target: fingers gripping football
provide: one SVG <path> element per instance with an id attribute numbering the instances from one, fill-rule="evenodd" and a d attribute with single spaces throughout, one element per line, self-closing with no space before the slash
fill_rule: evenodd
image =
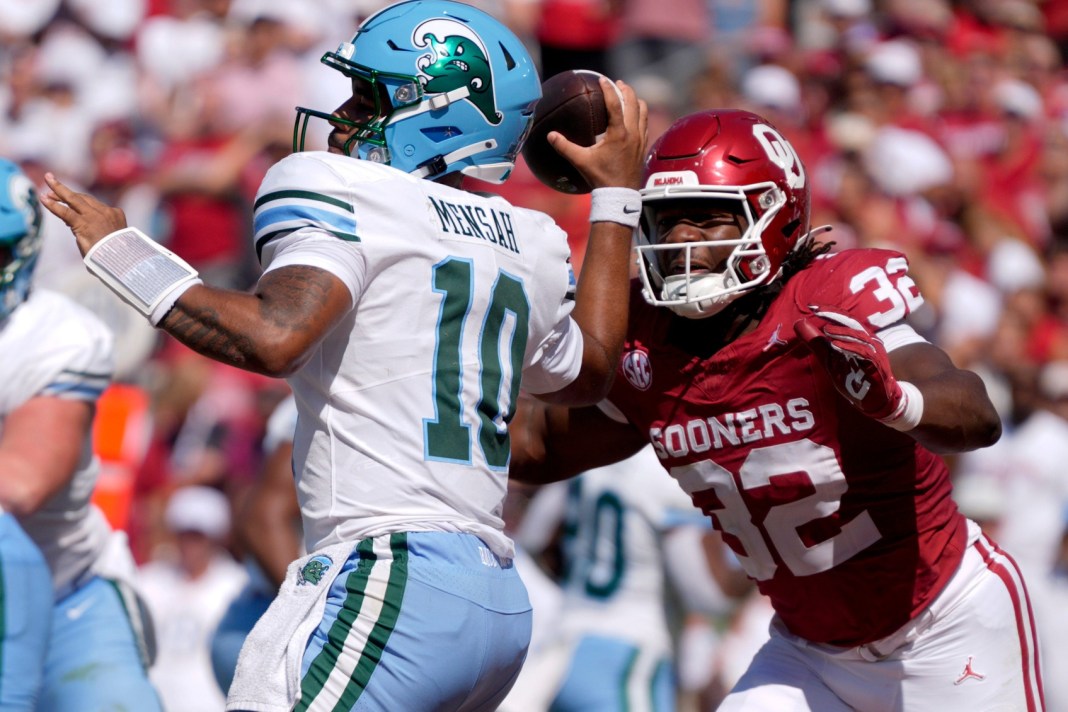
<path id="1" fill-rule="evenodd" d="M 581 176 L 584 188 L 613 187 L 639 188 L 647 144 L 648 109 L 645 102 L 638 99 L 632 87 L 622 82 L 614 83 L 603 76 L 598 79 L 607 115 L 607 127 L 592 145 L 586 146 L 573 142 L 560 131 L 554 130 L 545 135 L 550 147 L 543 150 L 556 152 L 570 163 Z"/>
<path id="2" fill-rule="evenodd" d="M 848 316 L 812 306 L 812 314 L 795 322 L 795 331 L 815 355 L 840 393 L 862 413 L 890 425 L 899 418 L 905 407 L 907 396 L 891 370 L 887 353 L 881 341 L 858 321 Z"/>

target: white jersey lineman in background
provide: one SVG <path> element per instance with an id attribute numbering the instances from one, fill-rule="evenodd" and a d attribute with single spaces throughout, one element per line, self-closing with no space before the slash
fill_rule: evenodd
<path id="1" fill-rule="evenodd" d="M 151 659 L 151 629 L 133 587 L 134 563 L 123 532 L 113 532 L 101 511 L 89 503 L 100 467 L 91 442 L 95 404 L 111 381 L 114 366 L 112 334 L 96 316 L 64 295 L 31 287 L 40 249 L 41 212 L 36 188 L 16 164 L 0 158 L 0 354 L 0 469 L 3 473 L 0 504 L 4 527 L 0 532 L 0 563 L 3 575 L 0 585 L 2 656 L 0 660 L 0 709 L 45 712 L 92 712 L 103 709 L 160 710 L 159 700 L 146 675 Z M 25 563 L 30 552 L 46 561 L 52 584 L 35 591 L 25 585 L 39 572 Z M 7 526 L 9 515 L 15 515 L 22 529 Z M 29 630 L 33 637 L 19 641 L 19 635 Z"/>
<path id="2" fill-rule="evenodd" d="M 160 708 L 145 672 L 151 656 L 146 639 L 151 639 L 150 624 L 132 587 L 134 565 L 124 533 L 113 531 L 101 511 L 89 502 L 100 468 L 87 430 L 79 447 L 82 455 L 67 481 L 37 509 L 19 518 L 23 528 L 43 553 L 51 572 L 55 599 L 42 693 L 38 709 L 65 712 L 95 710 L 121 703 L 148 710 Z M 81 401 L 93 406 L 110 381 L 112 364 L 110 331 L 91 313 L 61 294 L 35 289 L 0 328 L 0 352 L 5 354 L 0 367 L 0 414 L 5 416 L 32 399 L 49 398 Z M 47 433 L 41 433 L 41 447 L 50 447 Z M 86 670 L 96 671 L 91 676 L 77 673 Z"/>
<path id="3" fill-rule="evenodd" d="M 537 494 L 517 535 L 517 543 L 536 551 L 544 547 L 544 534 L 554 523 L 544 500 L 560 500 L 563 507 L 564 594 L 555 628 L 539 654 L 531 655 L 501 712 L 575 711 L 590 710 L 677 710 L 677 678 L 674 661 L 682 620 L 686 612 L 721 613 L 730 605 L 705 567 L 701 539 L 711 529 L 707 520 L 673 479 L 665 477 L 652 448 L 644 448 L 629 459 L 584 473 L 564 483 L 547 486 Z M 566 497 L 558 497 L 559 488 L 567 488 Z"/>

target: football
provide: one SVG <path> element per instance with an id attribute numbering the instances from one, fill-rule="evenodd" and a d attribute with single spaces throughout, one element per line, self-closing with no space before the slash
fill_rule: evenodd
<path id="1" fill-rule="evenodd" d="M 568 194 L 590 193 L 591 187 L 568 160 L 559 154 L 547 141 L 547 135 L 552 131 L 558 131 L 571 141 L 582 146 L 592 146 L 607 129 L 608 117 L 601 88 L 598 82 L 602 75 L 590 70 L 569 70 L 550 77 L 542 83 L 542 97 L 536 105 L 530 132 L 521 152 L 531 171 L 539 181 L 553 189 Z"/>

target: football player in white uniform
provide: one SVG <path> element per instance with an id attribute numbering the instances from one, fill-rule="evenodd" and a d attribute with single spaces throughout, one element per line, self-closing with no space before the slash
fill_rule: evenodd
<path id="1" fill-rule="evenodd" d="M 446 0 L 416 0 L 389 6 L 368 19 L 323 62 L 352 82 L 353 96 L 330 114 L 300 108 L 295 141 L 300 149 L 308 119 L 330 121 L 329 152 L 298 152 L 272 166 L 255 200 L 255 249 L 266 271 L 250 294 L 210 288 L 183 261 L 125 223 L 124 214 L 49 177 L 45 205 L 70 226 L 91 271 L 156 324 L 192 348 L 228 364 L 288 379 L 299 405 L 293 455 L 308 555 L 294 561 L 275 601 L 245 642 L 228 700 L 229 709 L 492 710 L 512 685 L 524 658 L 531 626 L 530 602 L 511 562 L 513 547 L 500 518 L 509 461 L 509 427 L 520 388 L 563 403 L 596 403 L 610 387 L 627 317 L 627 283 L 647 120 L 646 108 L 629 86 L 603 81 L 610 121 L 603 140 L 586 149 L 552 133 L 553 144 L 594 187 L 583 275 L 574 294 L 566 235 L 548 216 L 461 188 L 465 176 L 500 182 L 510 174 L 541 91 L 537 73 L 523 43 L 497 20 L 467 5 Z"/>
<path id="2" fill-rule="evenodd" d="M 89 503 L 99 467 L 92 450 L 91 436 L 95 402 L 112 379 L 112 336 L 100 320 L 67 297 L 44 290 L 31 290 L 31 279 L 40 249 L 40 209 L 34 186 L 14 163 L 0 160 L 0 250 L 3 270 L 0 284 L 0 396 L 0 509 L 14 515 L 42 554 L 50 570 L 51 584 L 37 582 L 38 569 L 24 566 L 21 574 L 9 568 L 6 546 L 22 539 L 10 521 L 3 524 L 4 629 L 20 634 L 35 631 L 24 647 L 3 650 L 0 706 L 4 709 L 22 709 L 21 703 L 40 711 L 70 712 L 117 708 L 159 710 L 159 701 L 146 675 L 149 654 L 142 608 L 130 585 L 134 565 L 123 533 L 112 531 L 101 512 Z M 36 707 L 31 699 L 9 699 L 9 693 L 41 681 Z M 31 555 L 23 543 L 13 557 Z M 23 609 L 11 613 L 8 596 Z"/>
<path id="3" fill-rule="evenodd" d="M 17 712 L 34 712 L 41 689 L 44 662 L 51 623 L 52 589 L 48 567 L 40 551 L 23 530 L 10 509 L 10 490 L 17 482 L 5 476 L 0 480 L 0 620 L 0 708 Z M 0 160 L 0 301 L 0 335 L 5 330 L 11 311 L 25 298 L 19 294 L 27 291 L 32 265 L 17 256 L 17 252 L 36 253 L 39 236 L 39 214 L 31 204 L 36 200 L 32 185 L 15 165 L 6 160 Z M 0 439 L 0 461 L 5 462 L 14 455 L 5 441 Z M 11 410 L 5 401 L 1 417 L 5 417 Z"/>
<path id="4" fill-rule="evenodd" d="M 528 660 L 520 677 L 500 710 L 504 712 L 622 710 L 667 712 L 678 709 L 675 652 L 685 612 L 726 613 L 730 604 L 705 562 L 704 538 L 712 527 L 677 483 L 665 476 L 651 445 L 619 463 L 589 470 L 563 484 L 540 490 L 528 512 L 544 513 L 543 499 L 560 500 L 555 523 L 550 515 L 523 522 L 515 538 L 521 546 L 562 524 L 563 542 L 563 601 L 548 642 Z M 551 488 L 566 486 L 566 497 L 558 498 Z"/>

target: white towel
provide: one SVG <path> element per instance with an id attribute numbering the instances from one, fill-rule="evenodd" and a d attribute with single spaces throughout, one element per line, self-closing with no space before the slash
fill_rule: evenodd
<path id="1" fill-rule="evenodd" d="M 276 598 L 251 631 L 241 649 L 234 678 L 228 694 L 226 709 L 254 712 L 289 712 L 297 702 L 300 685 L 300 668 L 308 640 L 321 620 L 329 588 L 358 542 L 343 542 L 319 550 L 291 562 Z M 313 564 L 306 570 L 313 560 L 324 563 L 324 557 L 330 564 L 325 568 Z"/>

